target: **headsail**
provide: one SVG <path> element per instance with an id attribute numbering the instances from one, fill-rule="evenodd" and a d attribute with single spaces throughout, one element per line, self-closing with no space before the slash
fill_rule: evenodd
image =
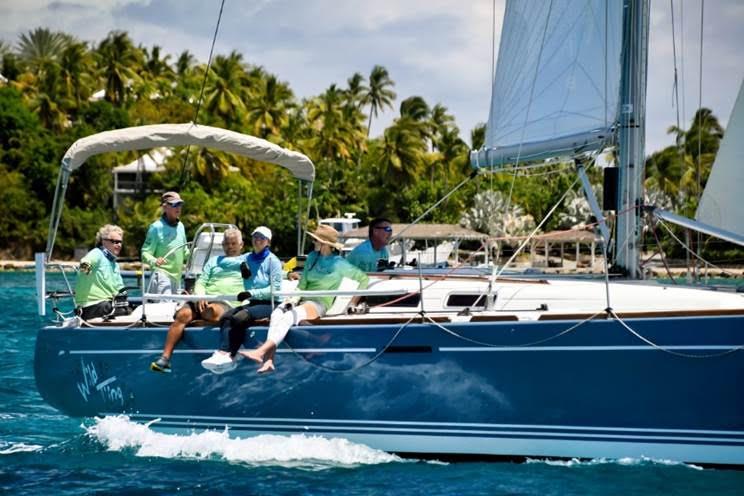
<path id="1" fill-rule="evenodd" d="M 494 81 L 485 147 L 470 155 L 473 167 L 489 167 L 537 159 L 566 156 L 597 149 L 606 143 L 617 114 L 620 75 L 623 2 L 600 0 L 520 0 L 507 2 L 499 51 L 498 65 Z"/>
<path id="2" fill-rule="evenodd" d="M 741 195 L 744 190 L 744 81 L 743 81 L 710 175 L 696 213 L 696 220 L 739 235 L 744 239 L 744 208 L 741 201 Z"/>

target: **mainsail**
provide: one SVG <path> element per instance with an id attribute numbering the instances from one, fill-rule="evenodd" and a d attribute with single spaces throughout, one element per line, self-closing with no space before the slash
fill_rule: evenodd
<path id="1" fill-rule="evenodd" d="M 741 196 L 744 191 L 744 130 L 744 81 L 743 81 L 710 175 L 696 213 L 696 220 L 707 224 L 737 234 L 744 239 L 744 209 L 742 205 Z"/>
<path id="2" fill-rule="evenodd" d="M 600 0 L 519 0 L 507 2 L 487 128 L 485 148 L 472 153 L 471 162 L 474 167 L 492 167 L 545 158 L 569 156 L 601 148 L 607 142 L 617 117 L 621 61 L 623 2 Z"/>

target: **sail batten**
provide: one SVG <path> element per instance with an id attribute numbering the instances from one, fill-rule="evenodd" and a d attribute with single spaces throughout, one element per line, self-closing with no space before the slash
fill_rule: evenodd
<path id="1" fill-rule="evenodd" d="M 609 2 L 605 0 L 519 0 L 507 1 L 496 73 L 493 83 L 491 104 L 484 148 L 472 153 L 471 162 L 474 167 L 499 166 L 524 160 L 558 157 L 566 154 L 566 147 L 573 137 L 591 135 L 591 139 L 576 140 L 577 154 L 605 147 L 618 112 L 622 18 L 622 2 Z"/>

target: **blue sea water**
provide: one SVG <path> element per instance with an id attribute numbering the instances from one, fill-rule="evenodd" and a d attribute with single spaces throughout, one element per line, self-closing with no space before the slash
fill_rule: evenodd
<path id="1" fill-rule="evenodd" d="M 4 314 L 0 328 L 4 352 L 0 367 L 0 494 L 107 494 L 185 494 L 362 495 L 392 493 L 418 495 L 504 495 L 707 494 L 744 494 L 744 471 L 706 469 L 668 461 L 640 459 L 573 461 L 532 460 L 526 463 L 449 463 L 407 460 L 341 439 L 328 440 L 306 436 L 262 436 L 246 439 L 231 439 L 223 432 L 198 432 L 191 435 L 165 435 L 121 417 L 98 419 L 71 419 L 44 403 L 35 388 L 33 372 L 33 354 L 36 329 L 41 324 L 35 312 L 33 274 L 0 271 L 0 306 Z"/>

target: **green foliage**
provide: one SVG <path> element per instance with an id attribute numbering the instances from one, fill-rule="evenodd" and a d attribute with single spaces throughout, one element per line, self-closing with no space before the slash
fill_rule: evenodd
<path id="1" fill-rule="evenodd" d="M 3 205 L 3 213 L 0 217 L 0 251 L 8 251 L 11 256 L 28 259 L 32 257 L 34 250 L 43 245 L 41 225 L 43 223 L 44 205 L 36 199 L 21 173 L 14 171 L 9 171 L 6 166 L 0 163 L 0 205 Z"/>

